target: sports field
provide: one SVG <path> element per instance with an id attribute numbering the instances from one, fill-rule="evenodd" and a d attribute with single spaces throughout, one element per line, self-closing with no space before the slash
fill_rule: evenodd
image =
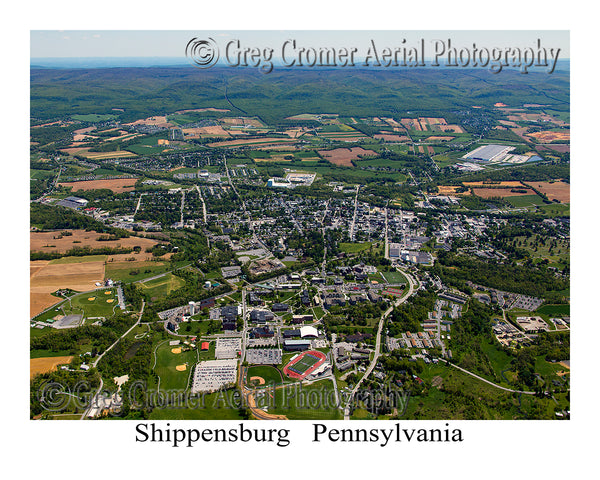
<path id="1" fill-rule="evenodd" d="M 301 380 L 309 374 L 325 361 L 326 356 L 322 353 L 317 351 L 308 351 L 301 354 L 286 365 L 283 370 L 288 377 L 300 379 Z"/>
<path id="2" fill-rule="evenodd" d="M 160 379 L 160 390 L 183 389 L 187 388 L 190 371 L 197 361 L 196 349 L 190 349 L 186 346 L 182 345 L 175 349 L 167 341 L 159 345 L 156 349 L 154 356 L 154 372 Z"/>

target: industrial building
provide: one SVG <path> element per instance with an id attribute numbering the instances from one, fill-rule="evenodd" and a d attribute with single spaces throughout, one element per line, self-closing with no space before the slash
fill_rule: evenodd
<path id="1" fill-rule="evenodd" d="M 515 147 L 503 145 L 495 145 L 493 144 L 489 145 L 482 146 L 470 152 L 461 158 L 470 159 L 475 161 L 488 162 L 497 162 L 503 160 Z"/>

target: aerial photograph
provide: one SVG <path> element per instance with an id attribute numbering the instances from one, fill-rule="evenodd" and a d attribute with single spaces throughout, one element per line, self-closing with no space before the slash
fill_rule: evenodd
<path id="1" fill-rule="evenodd" d="M 272 31 L 30 30 L 29 109 L 29 275 L 30 420 L 343 420 L 570 420 L 570 88 L 569 31 Z M 133 45 L 145 45 L 146 55 L 119 53 Z"/>

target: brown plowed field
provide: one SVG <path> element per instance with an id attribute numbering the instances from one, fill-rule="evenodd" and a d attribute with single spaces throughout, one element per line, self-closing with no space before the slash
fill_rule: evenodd
<path id="1" fill-rule="evenodd" d="M 377 156 L 376 152 L 370 150 L 366 150 L 360 147 L 355 147 L 351 148 L 339 148 L 332 150 L 319 150 L 318 153 L 324 158 L 336 165 L 347 166 L 353 167 L 352 160 L 358 159 L 360 155 L 362 157 Z"/>
<path id="2" fill-rule="evenodd" d="M 79 190 L 83 190 L 108 189 L 116 193 L 133 190 L 137 179 L 135 178 L 125 178 L 123 179 L 118 179 L 96 180 L 58 183 L 61 186 L 72 187 L 72 192 L 75 192 Z"/>
<path id="3" fill-rule="evenodd" d="M 539 191 L 547 196 L 549 200 L 557 200 L 563 203 L 570 203 L 570 184 L 565 183 L 561 181 L 550 183 L 552 182 L 528 182 L 527 184 L 532 187 Z"/>

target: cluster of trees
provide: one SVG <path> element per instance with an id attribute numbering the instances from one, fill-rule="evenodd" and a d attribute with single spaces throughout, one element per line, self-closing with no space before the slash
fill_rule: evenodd
<path id="1" fill-rule="evenodd" d="M 112 248 L 110 247 L 92 248 L 88 245 L 83 247 L 74 247 L 64 253 L 54 252 L 38 252 L 30 251 L 30 260 L 50 260 L 67 256 L 76 256 L 99 255 L 107 255 L 126 254 L 131 253 L 134 249 L 127 247 Z"/>
<path id="2" fill-rule="evenodd" d="M 30 381 L 30 418 L 46 412 L 55 413 L 63 413 L 67 412 L 80 413 L 87 405 L 91 397 L 99 386 L 100 378 L 96 369 L 91 369 L 87 371 L 70 372 L 62 370 L 58 370 L 37 375 Z M 52 390 L 47 388 L 54 383 L 64 387 L 64 391 L 78 396 L 75 399 L 67 395 L 51 397 L 47 396 Z"/>
<path id="3" fill-rule="evenodd" d="M 322 232 L 319 230 L 307 230 L 302 235 L 295 231 L 289 236 L 288 236 L 286 241 L 289 249 L 302 250 L 305 256 L 311 258 L 316 263 L 322 262 L 324 251 L 324 240 Z"/>
<path id="4" fill-rule="evenodd" d="M 146 337 L 142 339 L 126 338 L 120 340 L 118 344 L 107 353 L 98 364 L 98 368 L 104 378 L 111 378 L 124 375 L 129 375 L 129 381 L 138 379 L 145 381 L 152 372 L 152 341 L 150 337 Z"/>
<path id="5" fill-rule="evenodd" d="M 78 353 L 79 345 L 83 343 L 91 343 L 92 350 L 96 349 L 96 352 L 102 352 L 107 348 L 136 321 L 130 316 L 117 312 L 114 316 L 104 321 L 102 326 L 86 325 L 77 328 L 60 330 L 53 330 L 47 334 L 36 337 L 32 337 L 30 341 L 30 350 L 45 350 L 53 352 L 68 351 L 70 355 L 74 355 Z"/>
<path id="6" fill-rule="evenodd" d="M 417 295 L 410 301 L 402 304 L 394 308 L 389 318 L 388 325 L 389 336 L 396 336 L 406 331 L 415 332 L 421 331 L 421 323 L 427 318 L 428 312 L 433 311 L 435 302 L 435 294 L 424 290 L 419 290 Z"/>
<path id="7" fill-rule="evenodd" d="M 79 229 L 84 229 L 88 231 L 95 231 L 99 233 L 107 233 L 119 236 L 121 238 L 129 236 L 128 232 L 124 230 L 106 226 L 101 222 L 97 221 L 90 217 L 79 214 L 72 210 L 65 207 L 57 206 L 53 206 L 32 202 L 30 205 L 30 224 L 42 230 Z"/>
<path id="8" fill-rule="evenodd" d="M 431 269 L 432 273 L 439 276 L 445 284 L 465 290 L 468 281 L 505 291 L 540 297 L 545 297 L 549 292 L 565 290 L 569 285 L 568 281 L 558 278 L 552 273 L 532 266 L 528 267 L 519 265 L 515 263 L 501 263 L 491 260 L 486 261 L 455 253 L 441 250 L 438 253 L 438 260 Z"/>

